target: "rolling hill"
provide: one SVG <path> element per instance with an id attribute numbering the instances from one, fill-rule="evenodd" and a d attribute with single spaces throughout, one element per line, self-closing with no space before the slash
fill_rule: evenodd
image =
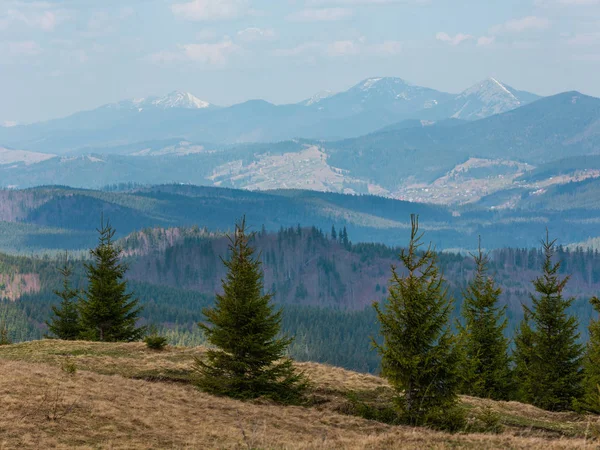
<path id="1" fill-rule="evenodd" d="M 208 395 L 197 390 L 190 383 L 192 358 L 204 355 L 205 348 L 171 348 L 159 353 L 147 349 L 141 344 L 119 344 L 51 341 L 47 340 L 0 347 L 0 396 L 5 399 L 0 424 L 3 445 L 8 448 L 65 448 L 80 447 L 146 449 L 220 447 L 234 448 L 341 449 L 415 449 L 428 448 L 551 449 L 592 448 L 595 444 L 592 432 L 596 426 L 596 419 L 569 413 L 552 413 L 514 402 L 497 402 L 464 396 L 460 401 L 468 413 L 470 429 L 462 433 L 451 434 L 422 428 L 393 425 L 361 418 L 350 394 L 359 395 L 361 401 L 390 408 L 390 389 L 382 379 L 333 367 L 309 363 L 298 364 L 312 382 L 311 394 L 314 403 L 303 406 L 281 406 L 265 400 L 246 402 Z M 495 433 L 485 423 L 485 415 L 491 413 L 499 417 Z M 76 366 L 77 373 L 68 376 L 62 368 L 67 361 Z"/>

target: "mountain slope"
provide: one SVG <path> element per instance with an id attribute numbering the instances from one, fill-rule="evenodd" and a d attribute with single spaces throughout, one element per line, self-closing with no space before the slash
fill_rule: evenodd
<path id="1" fill-rule="evenodd" d="M 471 158 L 507 159 L 536 165 L 569 156 L 600 154 L 600 99 L 573 92 L 568 92 L 539 100 L 514 110 L 476 121 L 449 127 L 438 125 L 395 129 L 391 128 L 354 139 L 324 144 L 332 165 L 348 171 L 355 177 L 370 180 L 376 179 L 384 188 L 393 189 L 409 177 L 428 182 L 432 182 Z"/>
<path id="2" fill-rule="evenodd" d="M 484 118 L 509 111 L 539 99 L 541 98 L 534 94 L 523 91 L 519 91 L 492 78 L 488 78 L 464 91 L 449 102 L 440 105 L 436 112 L 441 117 L 449 117 L 468 120 L 476 120 Z"/>
<path id="3" fill-rule="evenodd" d="M 135 142 L 176 138 L 200 142 L 228 143 L 276 141 L 299 137 L 326 139 L 351 137 L 370 132 L 397 121 L 422 109 L 452 98 L 450 94 L 412 85 L 398 78 L 377 78 L 364 81 L 345 92 L 330 96 L 320 95 L 299 104 L 276 105 L 260 100 L 253 100 L 225 108 L 216 107 L 189 94 L 176 91 L 162 98 L 153 97 L 139 100 L 128 100 L 77 113 L 65 118 L 39 123 L 0 129 L 0 144 L 35 151 L 61 154 L 86 151 L 94 147 L 107 147 L 131 144 Z"/>
<path id="4" fill-rule="evenodd" d="M 285 448 L 294 450 L 324 448 L 356 450 L 366 448 L 375 450 L 392 449 L 453 448 L 526 449 L 583 448 L 589 446 L 584 420 L 576 420 L 572 415 L 546 412 L 528 405 L 492 401 L 466 397 L 462 399 L 473 428 L 481 427 L 480 431 L 451 434 L 423 428 L 391 425 L 361 418 L 349 398 L 351 393 L 359 393 L 367 402 L 382 401 L 387 409 L 391 406 L 391 394 L 386 382 L 380 378 L 313 363 L 296 364 L 310 380 L 314 406 L 282 406 L 267 401 L 245 402 L 204 394 L 189 383 L 193 358 L 204 356 L 205 348 L 168 348 L 160 353 L 148 350 L 141 343 L 117 344 L 45 340 L 0 347 L 0 363 L 3 369 L 0 375 L 0 393 L 6 399 L 0 421 L 4 447 L 21 449 L 81 447 L 101 448 L 117 446 L 130 449 L 197 448 Z M 484 433 L 483 415 L 488 411 L 498 415 L 505 430 L 498 434 Z M 68 377 L 62 369 L 68 360 L 80 370 Z"/>
<path id="5" fill-rule="evenodd" d="M 451 98 L 453 95 L 432 89 L 413 85 L 400 78 L 381 77 L 366 79 L 344 92 L 333 95 L 309 105 L 324 114 L 336 117 L 346 116 L 366 111 L 383 110 L 400 115 L 409 114 L 422 109 L 431 108 Z"/>

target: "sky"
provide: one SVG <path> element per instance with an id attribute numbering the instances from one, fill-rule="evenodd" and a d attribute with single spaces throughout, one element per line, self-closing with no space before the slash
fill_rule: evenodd
<path id="1" fill-rule="evenodd" d="M 0 0 L 0 124 L 27 123 L 54 118 L 125 99 L 167 94 L 175 90 L 188 91 L 205 101 L 224 106 L 258 98 L 280 104 L 300 101 L 324 90 L 342 91 L 368 77 L 398 76 L 415 84 L 449 92 L 459 92 L 487 77 L 494 77 L 515 88 L 546 95 L 573 90 L 600 97 L 600 0 L 175 0 Z"/>

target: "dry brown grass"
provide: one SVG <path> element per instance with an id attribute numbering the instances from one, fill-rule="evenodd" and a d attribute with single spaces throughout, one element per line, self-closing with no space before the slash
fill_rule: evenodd
<path id="1" fill-rule="evenodd" d="M 347 391 L 368 392 L 386 390 L 386 383 L 379 378 L 313 363 L 299 364 L 313 382 L 315 394 L 323 399 L 313 407 L 282 406 L 263 401 L 243 402 L 206 395 L 187 383 L 192 356 L 202 354 L 203 350 L 171 348 L 164 352 L 149 351 L 141 344 L 109 344 L 78 342 L 43 341 L 0 347 L 0 449 L 26 448 L 189 449 L 219 448 L 264 449 L 356 449 L 537 448 L 551 449 L 576 448 L 598 448 L 598 442 L 586 436 L 587 422 L 579 415 L 549 413 L 513 402 L 493 402 L 465 397 L 466 404 L 473 409 L 491 407 L 516 423 L 501 434 L 449 434 L 423 429 L 388 425 L 338 413 Z M 69 375 L 59 368 L 67 358 L 78 366 L 77 374 Z M 563 433 L 564 427 L 573 429 Z"/>

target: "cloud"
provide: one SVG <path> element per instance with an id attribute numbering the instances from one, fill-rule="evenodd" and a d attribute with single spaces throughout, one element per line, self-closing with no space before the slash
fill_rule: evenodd
<path id="1" fill-rule="evenodd" d="M 271 54 L 281 57 L 301 57 L 309 56 L 313 57 L 317 56 L 334 57 L 361 56 L 389 56 L 401 53 L 402 49 L 402 43 L 398 41 L 386 41 L 379 43 L 368 44 L 363 36 L 362 37 L 357 39 L 341 40 L 330 42 L 307 42 L 288 49 L 277 49 Z"/>
<path id="2" fill-rule="evenodd" d="M 445 42 L 451 45 L 455 46 L 459 45 L 464 42 L 474 39 L 474 36 L 466 34 L 459 33 L 452 37 L 448 33 L 442 32 L 438 32 L 436 35 L 436 39 L 440 41 Z"/>
<path id="3" fill-rule="evenodd" d="M 353 41 L 349 40 L 342 41 L 336 41 L 327 45 L 326 53 L 330 56 L 342 56 L 355 55 L 360 53 L 360 49 L 359 44 Z"/>
<path id="4" fill-rule="evenodd" d="M 431 0 L 308 0 L 308 4 L 320 5 L 325 4 L 334 5 L 332 4 L 345 5 L 379 5 L 402 4 L 427 4 L 431 3 Z"/>
<path id="5" fill-rule="evenodd" d="M 477 46 L 488 46 L 494 43 L 496 37 L 482 36 L 477 39 Z"/>
<path id="6" fill-rule="evenodd" d="M 214 43 L 196 43 L 180 45 L 178 51 L 163 51 L 152 54 L 148 58 L 151 62 L 161 64 L 167 64 L 177 62 L 193 62 L 211 66 L 222 66 L 226 64 L 231 55 L 241 50 L 241 48 L 228 39 L 225 39 L 220 42 Z"/>
<path id="7" fill-rule="evenodd" d="M 205 29 L 198 31 L 195 35 L 196 39 L 199 41 L 210 41 L 214 40 L 218 37 L 218 33 L 215 30 L 211 29 Z"/>
<path id="8" fill-rule="evenodd" d="M 239 39 L 245 42 L 268 41 L 274 40 L 277 36 L 276 32 L 272 29 L 263 29 L 255 27 L 250 27 L 243 30 L 238 31 L 237 35 Z"/>
<path id="9" fill-rule="evenodd" d="M 196 21 L 228 20 L 236 18 L 247 12 L 247 0 L 195 0 L 185 3 L 179 3 L 173 4 L 171 8 L 173 13 L 177 16 L 185 20 Z"/>
<path id="10" fill-rule="evenodd" d="M 547 18 L 534 16 L 529 16 L 523 18 L 510 20 L 502 24 L 493 26 L 490 30 L 490 34 L 511 33 L 519 33 L 532 30 L 536 31 L 548 29 L 551 25 L 551 21 Z"/>
<path id="11" fill-rule="evenodd" d="M 42 53 L 42 49 L 38 43 L 34 41 L 28 40 L 26 41 L 16 41 L 0 42 L 0 54 L 3 58 L 3 62 L 14 62 L 14 60 L 23 57 L 32 57 L 40 55 Z"/>
<path id="12" fill-rule="evenodd" d="M 536 0 L 535 3 L 536 6 L 546 7 L 549 6 L 587 6 L 600 5 L 600 0 Z"/>
<path id="13" fill-rule="evenodd" d="M 19 2 L 7 2 L 4 8 L 0 8 L 0 29 L 5 29 L 17 24 L 37 29 L 48 32 L 53 31 L 61 23 L 69 19 L 69 14 L 64 10 L 55 8 L 53 4 L 45 2 L 33 2 L 29 3 Z"/>
<path id="14" fill-rule="evenodd" d="M 379 44 L 375 44 L 370 47 L 370 52 L 381 55 L 396 55 L 401 53 L 403 48 L 403 44 L 398 41 L 386 41 Z"/>
<path id="15" fill-rule="evenodd" d="M 8 42 L 7 48 L 9 53 L 13 55 L 18 55 L 35 56 L 41 54 L 42 50 L 38 43 L 31 41 L 21 41 L 19 42 Z"/>
<path id="16" fill-rule="evenodd" d="M 134 15 L 135 14 L 135 10 L 131 7 L 129 6 L 125 6 L 120 9 L 117 16 L 119 20 L 124 20 Z"/>
<path id="17" fill-rule="evenodd" d="M 353 10 L 346 8 L 322 8 L 320 9 L 305 9 L 291 14 L 286 17 L 287 20 L 299 22 L 335 21 L 344 20 L 353 16 Z"/>
<path id="18" fill-rule="evenodd" d="M 277 49 L 273 51 L 273 56 L 284 57 L 292 57 L 304 55 L 304 54 L 320 50 L 323 46 L 323 44 L 316 42 L 306 42 L 290 48 Z"/>
<path id="19" fill-rule="evenodd" d="M 568 44 L 575 46 L 591 46 L 596 45 L 600 43 L 600 32 L 592 32 L 588 33 L 583 33 L 577 34 L 567 40 Z"/>

